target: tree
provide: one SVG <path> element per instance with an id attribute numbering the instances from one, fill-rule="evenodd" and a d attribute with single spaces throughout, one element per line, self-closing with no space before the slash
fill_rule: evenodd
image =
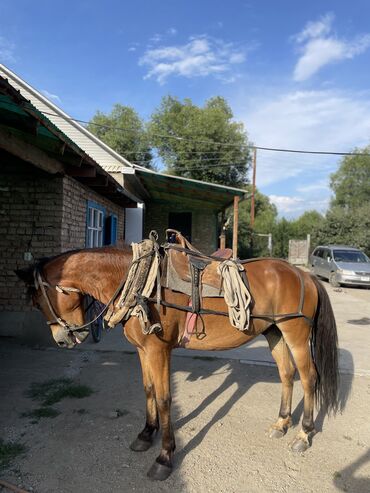
<path id="1" fill-rule="evenodd" d="M 130 107 L 117 104 L 115 104 L 110 114 L 105 114 L 99 111 L 94 116 L 89 123 L 87 129 L 99 138 L 119 154 L 131 162 L 149 168 L 153 168 L 152 161 L 152 155 L 150 147 L 148 135 L 144 124 L 134 109 Z"/>
<path id="2" fill-rule="evenodd" d="M 315 238 L 315 235 L 322 225 L 324 221 L 324 217 L 318 212 L 314 210 L 304 212 L 301 216 L 296 219 L 292 221 L 292 226 L 291 231 L 294 239 L 306 239 L 308 233 L 313 238 Z"/>
<path id="3" fill-rule="evenodd" d="M 347 156 L 343 158 L 338 171 L 331 175 L 331 181 L 330 185 L 335 195 L 332 201 L 332 206 L 340 206 L 349 208 L 349 209 L 361 206 L 366 202 L 370 200 L 370 156 Z M 370 146 L 358 151 L 356 152 L 370 153 Z"/>
<path id="4" fill-rule="evenodd" d="M 262 256 L 266 256 L 269 254 L 267 246 L 268 242 L 266 237 L 259 237 L 256 233 L 267 234 L 272 232 L 276 223 L 277 213 L 276 205 L 272 204 L 267 196 L 256 190 L 255 197 L 255 220 L 253 234 L 250 225 L 251 198 L 241 201 L 239 207 L 238 238 L 238 254 L 239 258 L 246 258 Z M 232 241 L 232 222 L 228 229 L 227 236 L 229 246 Z M 233 214 L 232 206 L 226 214 L 232 218 Z M 252 246 L 252 233 L 253 235 L 253 249 Z"/>
<path id="5" fill-rule="evenodd" d="M 273 231 L 273 256 L 281 258 L 288 258 L 289 243 L 289 239 L 292 239 L 293 235 L 293 227 L 292 222 L 282 217 L 276 224 Z"/>
<path id="6" fill-rule="evenodd" d="M 159 108 L 153 113 L 149 127 L 152 142 L 158 153 L 166 165 L 168 172 L 182 176 L 232 186 L 242 186 L 247 180 L 247 174 L 249 163 L 249 153 L 247 136 L 242 123 L 233 122 L 233 112 L 223 97 L 215 97 L 208 100 L 202 108 L 194 105 L 190 99 L 186 99 L 182 102 L 172 96 L 168 96 L 163 99 Z"/>
<path id="7" fill-rule="evenodd" d="M 350 209 L 343 207 L 332 207 L 328 212 L 324 221 L 318 231 L 317 235 L 318 239 L 317 243 L 324 244 L 342 244 L 357 247 L 364 250 L 370 256 L 370 204 L 368 203 L 354 209 Z"/>

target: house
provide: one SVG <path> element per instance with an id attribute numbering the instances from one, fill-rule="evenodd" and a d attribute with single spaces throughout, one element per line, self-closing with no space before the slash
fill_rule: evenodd
<path id="1" fill-rule="evenodd" d="M 23 283 L 17 279 L 14 270 L 25 266 L 37 258 L 57 254 L 70 249 L 107 245 L 121 244 L 124 240 L 124 212 L 129 208 L 136 207 L 138 199 L 126 190 L 92 158 L 13 87 L 5 77 L 0 76 L 0 335 L 21 336 L 25 339 L 35 339 L 35 333 L 45 334 L 44 323 L 38 312 L 30 311 Z"/>

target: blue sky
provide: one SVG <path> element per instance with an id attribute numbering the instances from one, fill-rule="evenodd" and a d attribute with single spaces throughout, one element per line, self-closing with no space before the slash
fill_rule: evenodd
<path id="1" fill-rule="evenodd" d="M 303 2 L 295 0 L 211 1 L 152 0 L 131 2 L 107 0 L 99 1 L 0 0 L 0 60 L 37 89 L 41 90 L 73 117 L 88 121 L 97 109 L 108 112 L 115 102 L 133 106 L 143 118 L 148 118 L 163 96 L 170 93 L 181 98 L 189 97 L 198 105 L 214 95 L 222 95 L 229 101 L 236 119 L 243 121 L 251 140 L 258 146 L 338 151 L 348 151 L 370 143 L 370 4 L 367 0 Z M 330 198 L 329 175 L 338 168 L 338 157 L 282 154 L 259 151 L 258 155 L 257 186 L 277 205 L 281 216 L 294 217 L 309 209 L 325 211 Z"/>

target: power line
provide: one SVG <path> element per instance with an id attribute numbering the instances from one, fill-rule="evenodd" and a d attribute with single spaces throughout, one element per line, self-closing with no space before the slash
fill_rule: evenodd
<path id="1" fill-rule="evenodd" d="M 254 144 L 237 144 L 213 141 L 200 140 L 190 139 L 183 137 L 168 134 L 152 133 L 153 136 L 177 140 L 178 141 L 189 142 L 193 144 L 202 144 L 219 146 L 221 147 L 255 149 L 265 151 L 287 153 L 309 154 L 343 156 L 370 156 L 370 153 L 354 152 L 323 151 L 298 149 L 280 148 L 252 145 Z M 44 111 L 42 111 L 43 114 L 86 125 L 92 125 L 108 129 L 120 131 L 137 131 L 137 128 L 129 127 L 121 127 L 99 124 L 57 114 Z M 17 106 L 15 103 L 5 103 L 7 104 Z M 211 151 L 200 151 L 203 152 L 213 152 Z"/>

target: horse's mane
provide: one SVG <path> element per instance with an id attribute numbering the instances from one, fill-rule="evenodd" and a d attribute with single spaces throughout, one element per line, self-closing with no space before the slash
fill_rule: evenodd
<path id="1" fill-rule="evenodd" d="M 52 256 L 47 256 L 36 259 L 36 261 L 25 269 L 22 269 L 23 273 L 22 278 L 26 283 L 27 287 L 27 297 L 31 298 L 35 291 L 34 280 L 34 274 L 35 270 L 42 271 L 47 264 L 51 262 L 65 257 L 66 259 L 73 255 L 81 253 L 97 253 L 106 255 L 104 259 L 114 261 L 116 265 L 118 257 L 122 255 L 122 253 L 130 253 L 132 248 L 128 245 L 124 245 L 121 247 L 107 246 L 94 248 L 78 249 L 74 249 Z"/>

